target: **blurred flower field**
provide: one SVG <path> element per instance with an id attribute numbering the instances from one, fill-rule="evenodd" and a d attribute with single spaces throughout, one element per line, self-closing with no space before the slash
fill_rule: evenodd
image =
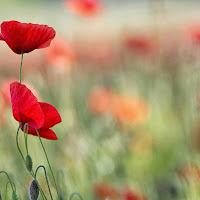
<path id="1" fill-rule="evenodd" d="M 22 83 L 27 85 L 40 102 L 47 102 L 57 107 L 63 122 L 52 128 L 58 137 L 58 141 L 53 141 L 42 139 L 48 153 L 57 182 L 58 188 L 61 195 L 59 199 L 69 199 L 71 193 L 76 192 L 80 193 L 83 199 L 94 200 L 198 200 L 200 195 L 200 64 L 200 16 L 185 16 L 181 18 L 182 14 L 177 13 L 177 17 L 174 21 L 170 20 L 169 1 L 156 0 L 146 4 L 128 1 L 116 2 L 85 0 L 91 3 L 81 5 L 84 0 L 67 0 L 63 1 L 38 3 L 20 1 L 18 11 L 25 9 L 26 12 L 10 15 L 8 19 L 0 16 L 1 21 L 14 20 L 42 24 L 47 24 L 56 30 L 56 36 L 48 48 L 38 50 L 25 54 L 22 71 L 23 78 Z M 13 119 L 9 89 L 12 82 L 18 80 L 18 75 L 20 63 L 20 56 L 12 52 L 4 41 L 0 41 L 0 166 L 0 170 L 6 170 L 16 184 L 18 199 L 29 199 L 28 189 L 33 178 L 27 172 L 16 147 L 16 132 L 18 123 Z M 28 135 L 29 152 L 32 158 L 34 168 L 40 164 L 48 165 L 37 136 Z M 48 190 L 42 170 L 38 172 L 38 180 L 48 197 Z M 0 175 L 0 191 L 4 200 L 7 179 Z M 50 171 L 47 166 L 47 171 L 53 195 L 56 191 Z M 24 134 L 20 130 L 19 139 L 21 148 L 25 153 Z M 120 13 L 120 5 L 124 14 L 122 22 L 116 13 Z M 46 3 L 49 11 L 41 12 Z M 31 9 L 33 5 L 33 9 L 29 17 L 26 9 Z M 8 190 L 7 199 L 11 199 L 12 193 Z M 55 5 L 55 16 L 50 15 Z M 131 17 L 131 10 L 134 6 L 136 10 Z M 144 13 L 140 24 L 140 17 L 139 12 Z M 126 8 L 128 19 L 125 23 Z M 186 1 L 183 5 L 191 5 Z M 37 9 L 37 17 L 33 14 Z M 79 199 L 78 195 L 72 199 Z M 10 4 L 5 2 L 4 7 Z M 144 20 L 147 15 L 148 21 Z M 66 12 L 66 16 L 61 15 Z M 195 7 L 191 6 L 188 10 Z"/>

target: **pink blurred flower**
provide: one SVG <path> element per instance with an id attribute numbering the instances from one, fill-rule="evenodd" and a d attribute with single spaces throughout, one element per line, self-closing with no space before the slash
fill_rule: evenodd
<path id="1" fill-rule="evenodd" d="M 60 68 L 66 67 L 70 65 L 75 59 L 75 54 L 71 48 L 66 41 L 60 38 L 58 38 L 54 40 L 49 48 L 46 49 L 46 57 L 48 62 L 53 66 Z"/>
<path id="2" fill-rule="evenodd" d="M 84 17 L 93 17 L 99 14 L 102 8 L 102 5 L 100 1 L 98 0 L 65 0 L 66 5 L 69 10 L 73 13 Z"/>
<path id="3" fill-rule="evenodd" d="M 200 42 L 200 23 L 194 23 L 189 25 L 188 25 L 185 30 L 184 33 L 185 38 L 190 40 L 192 42 L 196 44 L 199 44 Z"/>

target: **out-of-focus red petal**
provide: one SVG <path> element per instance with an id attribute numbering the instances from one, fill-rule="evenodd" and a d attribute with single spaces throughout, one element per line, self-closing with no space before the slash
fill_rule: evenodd
<path id="1" fill-rule="evenodd" d="M 57 124 L 61 122 L 61 118 L 60 115 L 55 107 L 47 103 L 39 102 L 40 105 L 44 114 L 45 118 L 45 120 L 43 126 L 45 128 L 50 128 Z"/>
<path id="2" fill-rule="evenodd" d="M 42 25 L 27 23 L 21 23 L 17 21 L 6 21 L 1 24 L 1 32 L 3 37 L 5 41 L 8 45 L 13 51 L 14 52 L 18 54 L 31 52 L 35 49 L 37 49 L 44 48 L 49 46 L 51 41 L 55 36 L 56 32 L 53 28 L 46 25 Z"/>
<path id="3" fill-rule="evenodd" d="M 40 137 L 51 140 L 56 140 L 58 139 L 55 133 L 55 132 L 48 128 L 43 128 L 43 127 L 39 129 L 38 130 Z M 29 128 L 29 130 L 28 134 L 35 135 L 33 136 L 38 136 L 36 130 L 32 128 Z"/>
<path id="4" fill-rule="evenodd" d="M 16 120 L 23 123 L 28 123 L 30 127 L 39 129 L 40 128 L 43 126 L 45 117 L 44 116 L 42 109 L 36 98 L 32 93 L 25 85 L 18 83 L 20 82 L 15 82 L 10 85 L 10 89 L 12 106 L 13 115 Z"/>

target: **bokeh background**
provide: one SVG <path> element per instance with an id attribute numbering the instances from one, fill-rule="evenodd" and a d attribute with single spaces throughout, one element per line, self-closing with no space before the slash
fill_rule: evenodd
<path id="1" fill-rule="evenodd" d="M 29 23 L 46 24 L 56 29 L 56 37 L 49 48 L 34 51 L 24 55 L 24 61 L 22 71 L 23 82 L 29 86 L 40 101 L 48 102 L 56 107 L 62 116 L 62 123 L 53 128 L 57 135 L 58 141 L 43 140 L 53 167 L 63 199 L 68 199 L 72 192 L 79 192 L 84 199 L 99 200 L 107 198 L 111 200 L 198 200 L 200 195 L 200 68 L 200 2 L 190 0 L 181 1 L 157 0 L 106 0 L 96 1 L 90 6 L 80 9 L 76 6 L 69 5 L 70 0 L 8 0 L 0 0 L 0 22 L 12 20 Z M 18 78 L 20 62 L 20 56 L 12 52 L 5 42 L 0 42 L 0 170 L 5 170 L 10 174 L 16 185 L 19 199 L 28 199 L 28 189 L 32 179 L 25 169 L 24 164 L 17 150 L 15 139 L 18 123 L 14 120 L 9 99 L 9 84 Z M 51 175 L 38 138 L 30 135 L 28 141 L 30 154 L 33 160 L 34 169 L 41 164 L 46 165 L 54 196 L 56 195 Z M 40 172 L 39 182 L 48 196 L 48 192 L 43 173 Z M 4 197 L 6 180 L 2 175 L 0 181 L 0 189 Z M 25 154 L 23 133 L 20 132 L 20 144 Z"/>

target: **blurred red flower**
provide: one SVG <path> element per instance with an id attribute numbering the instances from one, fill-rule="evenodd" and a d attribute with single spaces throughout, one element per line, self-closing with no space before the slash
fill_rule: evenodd
<path id="1" fill-rule="evenodd" d="M 46 48 L 46 47 L 50 46 L 51 41 L 55 36 L 56 32 L 53 28 L 46 25 L 33 24 L 29 23 L 21 23 L 17 21 L 6 21 L 1 24 L 1 29 L 0 40 L 4 40 L 12 50 L 14 52 L 18 54 L 24 53 L 28 53 L 36 49 Z"/>
<path id="2" fill-rule="evenodd" d="M 67 42 L 66 43 L 63 39 L 57 38 L 52 42 L 51 47 L 46 50 L 46 56 L 48 61 L 51 65 L 59 68 L 61 67 L 65 67 L 72 63 L 73 62 L 75 58 L 75 54 L 70 47 Z"/>
<path id="3" fill-rule="evenodd" d="M 146 36 L 140 35 L 130 35 L 128 36 L 127 36 L 124 42 L 124 45 L 127 50 L 132 53 L 133 53 L 138 56 L 139 55 L 144 55 L 148 56 L 153 55 L 153 54 L 155 51 L 155 47 L 153 43 L 152 38 Z"/>
<path id="4" fill-rule="evenodd" d="M 4 99 L 7 104 L 11 105 L 10 90 L 10 84 L 13 82 L 17 81 L 17 80 L 13 78 L 11 78 L 4 80 L 1 84 L 1 92 Z M 36 98 L 39 99 L 41 98 L 37 90 L 30 85 L 31 84 L 26 83 L 27 87 L 30 88 L 30 89 Z"/>
<path id="5" fill-rule="evenodd" d="M 117 192 L 114 187 L 108 184 L 104 183 L 100 183 L 96 184 L 94 188 L 94 192 L 96 196 L 96 197 L 105 199 L 105 198 L 109 197 L 107 198 L 112 198 L 116 197 Z"/>
<path id="6" fill-rule="evenodd" d="M 21 128 L 25 133 L 24 127 L 25 123 L 28 123 L 29 127 L 28 135 L 29 134 L 33 134 L 31 135 L 37 136 L 37 134 L 35 129 L 38 129 L 38 131 L 41 137 L 52 140 L 57 140 L 57 136 L 56 135 L 50 128 L 57 124 L 61 122 L 61 118 L 56 108 L 49 104 L 45 103 L 38 102 L 36 97 L 33 94 L 25 85 L 18 83 L 20 82 L 15 82 L 10 85 L 10 89 L 12 106 L 13 115 L 16 120 L 22 124 Z"/>
<path id="7" fill-rule="evenodd" d="M 126 189 L 122 191 L 121 194 L 121 199 L 124 200 L 146 200 L 146 198 L 142 195 L 135 192 L 129 189 Z"/>
<path id="8" fill-rule="evenodd" d="M 185 30 L 183 34 L 185 37 L 184 39 L 188 39 L 192 42 L 199 44 L 200 42 L 200 24 L 198 23 L 192 23 L 194 24 L 190 24 Z"/>
<path id="9" fill-rule="evenodd" d="M 93 17 L 100 13 L 100 9 L 101 11 L 102 6 L 99 0 L 66 0 L 66 5 L 67 7 L 72 13 L 87 17 Z"/>

